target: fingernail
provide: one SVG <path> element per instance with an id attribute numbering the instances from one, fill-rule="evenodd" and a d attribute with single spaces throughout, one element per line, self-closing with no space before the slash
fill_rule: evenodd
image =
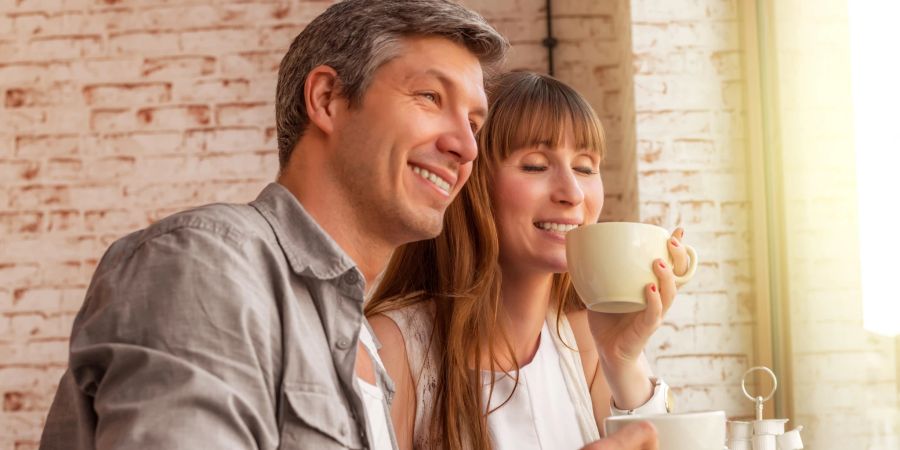
<path id="1" fill-rule="evenodd" d="M 677 240 L 676 239 L 672 239 L 671 241 L 673 246 L 676 247 L 680 246 L 679 245 Z"/>
<path id="2" fill-rule="evenodd" d="M 659 265 L 660 267 L 664 269 L 666 268 L 666 265 L 661 261 L 660 260 Z"/>
<path id="3" fill-rule="evenodd" d="M 655 284 L 651 284 L 650 288 L 652 292 L 656 292 L 656 288 Z"/>

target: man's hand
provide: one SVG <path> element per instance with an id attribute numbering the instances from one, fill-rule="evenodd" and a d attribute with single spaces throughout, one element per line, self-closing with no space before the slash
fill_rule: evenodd
<path id="1" fill-rule="evenodd" d="M 604 439 L 591 443 L 580 450 L 658 450 L 658 442 L 656 428 L 649 422 L 638 422 L 626 426 L 620 430 Z"/>

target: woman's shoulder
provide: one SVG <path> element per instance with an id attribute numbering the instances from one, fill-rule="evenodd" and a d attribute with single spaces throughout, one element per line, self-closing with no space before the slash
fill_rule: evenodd
<path id="1" fill-rule="evenodd" d="M 395 309 L 384 310 L 368 319 L 383 346 L 399 343 L 403 343 L 408 351 L 416 351 L 420 348 L 425 346 L 431 337 L 433 327 L 435 310 L 433 299 L 424 299 L 407 304 Z"/>
<path id="2" fill-rule="evenodd" d="M 397 363 L 398 367 L 405 366 L 411 373 L 414 380 L 418 380 L 421 372 L 431 366 L 431 359 L 435 358 L 434 351 L 431 345 L 434 316 L 434 305 L 432 300 L 422 300 L 391 310 L 383 311 L 368 318 L 371 325 L 382 346 L 379 352 L 382 357 Z"/>

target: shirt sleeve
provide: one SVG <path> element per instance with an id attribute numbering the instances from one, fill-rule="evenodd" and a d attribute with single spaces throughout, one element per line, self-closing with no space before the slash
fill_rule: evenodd
<path id="1" fill-rule="evenodd" d="M 271 289 L 254 260 L 260 250 L 228 233 L 216 232 L 215 228 L 180 227 L 147 239 L 101 262 L 73 330 L 70 357 L 70 375 L 82 394 L 92 399 L 95 416 L 94 448 L 192 449 L 203 448 L 231 449 L 276 448 L 278 440 L 273 374 L 280 363 L 280 334 Z"/>

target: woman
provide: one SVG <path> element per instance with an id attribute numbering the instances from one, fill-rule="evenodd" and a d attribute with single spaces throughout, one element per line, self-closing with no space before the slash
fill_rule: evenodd
<path id="1" fill-rule="evenodd" d="M 653 263 L 659 283 L 646 286 L 647 310 L 638 313 L 613 315 L 585 312 L 567 276 L 564 233 L 573 227 L 598 221 L 604 197 L 599 169 L 605 146 L 601 125 L 586 100 L 569 87 L 549 76 L 517 71 L 500 77 L 490 90 L 490 112 L 478 137 L 480 152 L 470 180 L 446 213 L 443 232 L 436 238 L 398 248 L 365 311 L 382 346 L 380 355 L 397 388 L 391 411 L 400 448 L 516 448 L 578 448 L 599 438 L 602 422 L 612 409 L 665 412 L 665 387 L 653 380 L 641 351 L 675 297 L 673 269 L 661 260 Z M 688 261 L 677 230 L 668 244 L 678 273 L 684 273 Z"/>

